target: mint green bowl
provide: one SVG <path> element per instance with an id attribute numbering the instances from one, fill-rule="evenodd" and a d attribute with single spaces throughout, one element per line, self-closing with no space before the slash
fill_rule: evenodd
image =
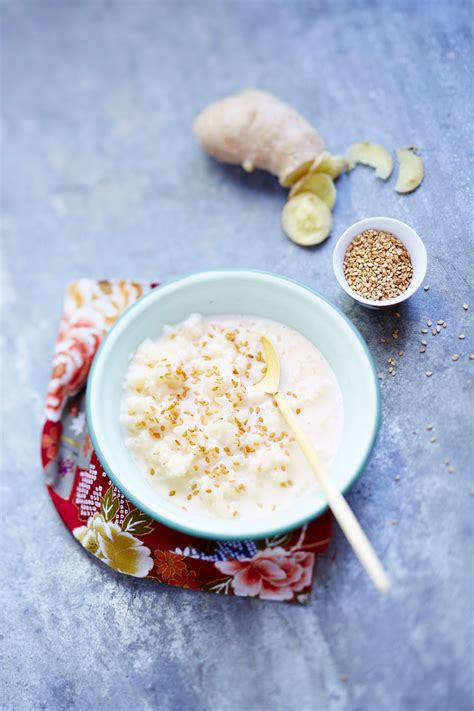
<path id="1" fill-rule="evenodd" d="M 87 419 L 92 442 L 102 465 L 109 477 L 130 501 L 151 517 L 172 528 L 200 537 L 225 540 L 269 537 L 299 526 L 323 513 L 327 506 L 323 495 L 317 491 L 307 495 L 288 509 L 248 521 L 220 519 L 187 512 L 168 501 L 159 499 L 148 481 L 138 473 L 136 465 L 125 444 L 119 420 L 119 414 L 123 383 L 130 356 L 144 339 L 160 337 L 164 324 L 175 324 L 184 320 L 192 313 L 207 315 L 226 314 L 245 314 L 274 319 L 300 332 L 318 348 L 333 369 L 343 395 L 344 421 L 342 444 L 330 474 L 341 491 L 346 491 L 362 472 L 373 447 L 379 425 L 380 413 L 380 398 L 377 374 L 367 345 L 357 330 L 345 316 L 321 296 L 298 283 L 284 277 L 263 272 L 230 270 L 198 273 L 161 286 L 143 297 L 128 309 L 111 329 L 95 357 L 89 377 L 87 393 Z"/>

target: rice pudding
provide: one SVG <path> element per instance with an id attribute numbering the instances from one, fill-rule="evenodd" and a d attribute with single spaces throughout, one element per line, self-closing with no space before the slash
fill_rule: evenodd
<path id="1" fill-rule="evenodd" d="M 145 339 L 131 357 L 125 378 L 120 417 L 126 444 L 137 462 L 139 471 L 151 484 L 151 495 L 165 498 L 182 508 L 209 516 L 254 518 L 288 507 L 317 486 L 315 477 L 271 396 L 254 387 L 266 371 L 261 335 L 269 336 L 277 349 L 281 363 L 280 388 L 287 398 L 325 467 L 330 467 L 336 456 L 342 436 L 343 414 L 342 396 L 333 372 L 324 358 L 311 342 L 294 330 L 273 320 L 250 316 L 220 316 L 204 317 L 196 314 L 174 327 L 166 327 L 158 340 Z"/>

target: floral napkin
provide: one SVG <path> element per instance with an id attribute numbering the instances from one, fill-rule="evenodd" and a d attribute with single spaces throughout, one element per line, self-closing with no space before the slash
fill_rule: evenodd
<path id="1" fill-rule="evenodd" d="M 67 289 L 63 314 L 53 358 L 53 368 L 48 390 L 41 453 L 47 488 L 57 511 L 72 534 L 83 547 L 110 567 L 122 573 L 173 585 L 224 594 L 300 603 L 306 602 L 312 586 L 316 555 L 327 551 L 331 534 L 331 517 L 326 514 L 308 525 L 283 535 L 260 540 L 230 541 L 211 541 L 192 537 L 169 528 L 150 518 L 132 505 L 107 477 L 92 447 L 87 428 L 84 391 L 93 358 L 104 335 L 124 309 L 158 284 L 133 281 L 82 279 L 71 283 Z"/>

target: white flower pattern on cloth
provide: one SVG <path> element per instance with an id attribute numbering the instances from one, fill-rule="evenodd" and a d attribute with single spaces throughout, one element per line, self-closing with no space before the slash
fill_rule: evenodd
<path id="1" fill-rule="evenodd" d="M 72 419 L 70 426 L 71 432 L 78 436 L 82 434 L 84 430 L 86 422 L 85 412 L 80 412 L 77 416 Z"/>
<path id="2" fill-rule="evenodd" d="M 154 565 L 150 549 L 144 545 L 140 540 L 131 534 L 123 531 L 118 524 L 105 520 L 102 514 L 97 513 L 88 519 L 87 525 L 73 529 L 73 534 L 83 547 L 112 568 L 120 572 L 137 577 L 146 577 Z"/>

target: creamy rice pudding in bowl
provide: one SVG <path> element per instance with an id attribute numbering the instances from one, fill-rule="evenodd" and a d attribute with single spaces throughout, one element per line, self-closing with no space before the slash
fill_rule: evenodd
<path id="1" fill-rule="evenodd" d="M 102 466 L 120 490 L 139 508 L 170 527 L 206 538 L 237 539 L 268 536 L 294 528 L 322 513 L 327 506 L 314 476 L 271 396 L 255 387 L 266 371 L 262 334 L 272 339 L 281 359 L 281 387 L 326 469 L 342 492 L 360 473 L 370 453 L 378 429 L 380 404 L 376 373 L 366 345 L 351 323 L 323 298 L 299 284 L 280 276 L 250 271 L 222 271 L 197 274 L 157 288 L 128 309 L 107 336 L 96 357 L 89 378 L 87 398 L 88 421 L 91 437 Z"/>

